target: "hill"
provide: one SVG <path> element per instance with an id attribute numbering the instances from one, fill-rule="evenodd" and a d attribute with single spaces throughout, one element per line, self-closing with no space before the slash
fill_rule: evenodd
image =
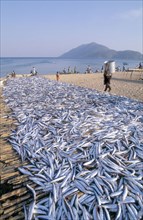
<path id="1" fill-rule="evenodd" d="M 85 44 L 81 45 L 67 52 L 60 56 L 60 58 L 75 58 L 80 59 L 84 58 L 86 59 L 91 58 L 95 58 L 112 59 L 131 59 L 140 60 L 143 56 L 142 54 L 136 51 L 128 50 L 122 51 L 118 51 L 110 49 L 107 47 L 103 45 L 102 45 L 92 42 L 93 43 Z"/>

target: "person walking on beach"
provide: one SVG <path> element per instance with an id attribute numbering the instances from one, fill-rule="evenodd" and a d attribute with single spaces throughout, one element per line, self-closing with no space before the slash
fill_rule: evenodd
<path id="1" fill-rule="evenodd" d="M 59 72 L 57 72 L 56 75 L 56 80 L 59 81 Z"/>
<path id="2" fill-rule="evenodd" d="M 104 74 L 104 83 L 105 87 L 104 91 L 107 91 L 107 88 L 109 93 L 111 90 L 110 82 L 112 75 L 110 72 L 108 66 L 106 69 L 105 67 Z"/>
<path id="3" fill-rule="evenodd" d="M 102 73 L 104 68 L 103 67 L 102 65 L 101 69 L 101 73 Z"/>
<path id="4" fill-rule="evenodd" d="M 138 68 L 141 69 L 142 69 L 142 65 L 140 61 Z"/>

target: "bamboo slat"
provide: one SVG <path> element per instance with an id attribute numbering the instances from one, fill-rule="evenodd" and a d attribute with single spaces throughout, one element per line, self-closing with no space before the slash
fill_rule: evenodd
<path id="1" fill-rule="evenodd" d="M 4 201 L 4 200 L 8 199 L 13 196 L 20 195 L 18 196 L 25 194 L 27 189 L 28 188 L 24 187 L 16 190 L 14 190 L 1 196 L 0 201 Z"/>
<path id="2" fill-rule="evenodd" d="M 11 201 L 7 201 L 3 203 L 2 207 L 5 208 L 5 209 L 18 204 L 24 201 L 25 201 L 30 198 L 30 195 L 27 194 L 27 195 L 21 197 L 17 199 Z"/>
<path id="3" fill-rule="evenodd" d="M 18 171 L 18 167 L 20 167 L 24 165 L 27 165 L 27 162 L 22 162 L 17 152 L 15 151 L 7 140 L 10 136 L 11 130 L 12 128 L 13 130 L 16 123 L 12 119 L 7 116 L 10 112 L 10 111 L 3 101 L 2 97 L 0 95 L 0 104 L 1 108 L 0 117 L 0 156 L 1 154 L 0 161 L 0 176 L 1 180 L 0 185 L 1 183 L 0 200 L 0 219 L 5 220 L 24 220 L 24 212 L 23 205 L 29 205 L 33 198 L 32 192 L 27 189 L 26 184 L 28 184 L 33 187 L 37 186 L 36 185 L 36 184 L 30 181 L 27 176 L 22 174 Z M 40 192 L 36 192 L 36 197 L 37 201 L 48 196 L 45 192 L 42 192 L 38 191 Z"/>

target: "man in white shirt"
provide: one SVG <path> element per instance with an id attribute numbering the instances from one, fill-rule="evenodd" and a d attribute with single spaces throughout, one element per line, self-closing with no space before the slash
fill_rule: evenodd
<path id="1" fill-rule="evenodd" d="M 32 73 L 32 77 L 33 76 L 37 74 L 37 72 L 34 66 L 31 72 Z"/>

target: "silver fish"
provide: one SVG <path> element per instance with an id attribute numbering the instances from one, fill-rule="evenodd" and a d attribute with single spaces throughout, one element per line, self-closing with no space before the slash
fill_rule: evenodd
<path id="1" fill-rule="evenodd" d="M 137 220 L 142 217 L 143 205 L 143 168 L 143 103 L 135 100 L 129 99 L 125 97 L 101 93 L 87 88 L 78 87 L 74 85 L 65 83 L 48 80 L 39 76 L 33 77 L 25 77 L 8 80 L 7 84 L 2 91 L 7 104 L 13 111 L 11 116 L 17 119 L 16 125 L 16 129 L 12 131 L 8 141 L 18 153 L 23 161 L 27 159 L 28 165 L 19 168 L 20 172 L 28 176 L 30 180 L 34 182 L 33 196 L 44 192 L 48 197 L 39 199 L 39 195 L 30 206 L 28 215 L 36 220 L 43 219 L 76 220 L 85 219 L 112 219 L 112 214 L 115 213 L 115 219 L 124 220 L 126 216 L 131 219 Z M 25 208 L 25 218 L 27 218 L 27 208 Z"/>

